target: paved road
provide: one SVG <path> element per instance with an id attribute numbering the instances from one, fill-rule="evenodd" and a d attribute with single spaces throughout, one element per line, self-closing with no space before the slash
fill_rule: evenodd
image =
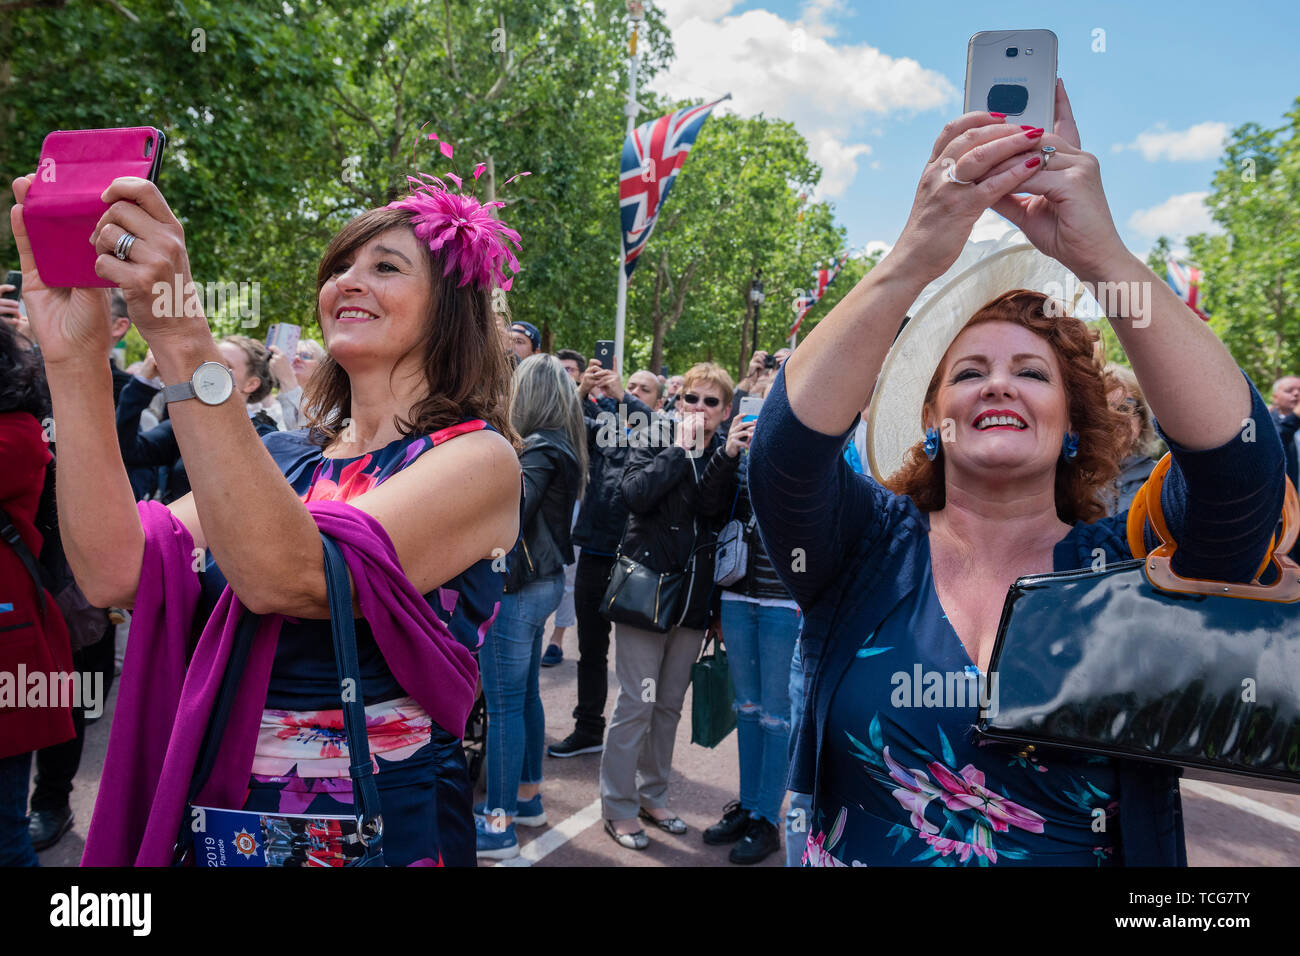
<path id="1" fill-rule="evenodd" d="M 679 728 L 670 793 L 671 806 L 692 829 L 680 837 L 649 828 L 650 847 L 641 852 L 627 850 L 614 843 L 601 827 L 598 798 L 599 754 L 563 759 L 546 758 L 543 794 L 549 826 L 538 829 L 518 828 L 523 851 L 520 858 L 507 865 L 568 866 L 727 866 L 728 848 L 703 845 L 700 831 L 717 820 L 724 804 L 736 796 L 738 777 L 735 733 L 713 751 L 689 744 L 689 694 Z M 1291 866 L 1300 858 L 1300 796 L 1188 781 L 1183 786 L 1189 864 L 1193 866 Z M 79 861 L 102 766 L 117 687 L 116 681 L 103 719 L 89 727 L 82 764 L 72 798 L 76 822 L 73 831 L 39 857 L 44 866 L 75 866 Z M 572 729 L 571 713 L 576 694 L 576 664 L 568 657 L 561 665 L 541 671 L 541 691 L 546 715 L 547 743 L 558 741 Z M 778 852 L 760 866 L 783 866 L 783 855 Z M 611 669 L 609 715 L 617 685 Z M 566 643 L 576 652 L 576 639 L 571 628 Z"/>

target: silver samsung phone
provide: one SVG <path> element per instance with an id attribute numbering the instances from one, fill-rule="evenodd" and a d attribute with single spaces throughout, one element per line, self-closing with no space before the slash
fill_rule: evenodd
<path id="1" fill-rule="evenodd" d="M 981 31 L 970 38 L 968 48 L 964 111 L 988 111 L 1006 114 L 1009 121 L 1053 131 L 1058 42 L 1056 36 L 1051 30 L 1012 30 L 1008 31 Z"/>

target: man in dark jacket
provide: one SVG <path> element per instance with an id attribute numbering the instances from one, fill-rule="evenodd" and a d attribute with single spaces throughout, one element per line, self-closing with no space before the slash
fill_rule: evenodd
<path id="1" fill-rule="evenodd" d="M 575 577 L 574 600 L 579 646 L 577 705 L 574 710 L 575 730 L 559 743 L 546 748 L 552 757 L 567 757 L 602 751 L 605 726 L 604 712 L 608 693 L 608 654 L 611 624 L 599 610 L 628 514 L 621 490 L 623 472 L 631 446 L 631 433 L 646 426 L 656 417 L 651 409 L 624 388 L 616 372 L 602 369 L 598 361 L 592 358 L 579 386 L 588 438 L 589 482 L 571 538 L 580 549 Z"/>

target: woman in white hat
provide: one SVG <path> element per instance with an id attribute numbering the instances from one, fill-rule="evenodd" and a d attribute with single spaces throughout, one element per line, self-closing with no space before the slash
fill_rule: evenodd
<path id="1" fill-rule="evenodd" d="M 1028 752 L 980 743 L 971 727 L 997 685 L 985 679 L 1007 588 L 1019 576 L 1129 559 L 1124 514 L 1105 518 L 1104 496 L 1127 437 L 1123 415 L 1111 408 L 1092 330 L 1074 316 L 1087 301 L 1075 287 L 1122 282 L 1134 294 L 1108 314 L 1175 458 L 1163 496 L 1165 518 L 1178 542 L 1175 571 L 1187 577 L 1250 581 L 1269 547 L 1284 492 L 1282 449 L 1270 428 L 1251 429 L 1254 441 L 1240 440 L 1244 421 L 1268 421 L 1261 397 L 1208 327 L 1121 244 L 1105 200 L 1095 157 L 1082 151 L 1064 88 L 1057 84 L 1055 132 L 1021 128 L 997 114 L 969 113 L 944 127 L 922 176 L 909 220 L 893 251 L 848 294 L 790 358 L 768 397 L 751 452 L 750 493 L 768 551 L 806 616 L 802 641 L 806 705 L 796 725 L 792 788 L 814 794 L 805 862 L 816 865 L 1185 865 L 1178 789 L 1174 772 L 1063 751 Z M 869 433 L 870 470 L 886 483 L 853 474 L 840 451 L 879 373 Z M 1024 231 L 1022 237 L 966 246 L 972 224 L 990 207 Z M 978 689 L 978 700 L 954 699 L 956 687 Z M 889 348 L 908 312 L 913 318 Z"/>

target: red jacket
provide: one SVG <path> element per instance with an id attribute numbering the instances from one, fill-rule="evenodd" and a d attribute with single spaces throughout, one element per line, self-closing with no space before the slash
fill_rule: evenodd
<path id="1" fill-rule="evenodd" d="M 71 708 L 49 699 L 50 675 L 73 671 L 72 654 L 66 625 L 51 595 L 41 590 L 45 611 L 43 622 L 38 609 L 36 588 L 23 562 L 9 544 L 0 539 L 0 758 L 37 750 L 74 737 Z M 40 555 L 42 538 L 34 523 L 50 454 L 42 434 L 42 427 L 35 417 L 25 412 L 0 413 L 0 506 L 8 513 L 17 531 L 33 555 Z M 47 692 L 45 706 L 29 706 L 28 687 L 35 687 L 29 675 L 40 673 Z M 23 673 L 30 678 L 20 684 L 19 678 Z"/>

